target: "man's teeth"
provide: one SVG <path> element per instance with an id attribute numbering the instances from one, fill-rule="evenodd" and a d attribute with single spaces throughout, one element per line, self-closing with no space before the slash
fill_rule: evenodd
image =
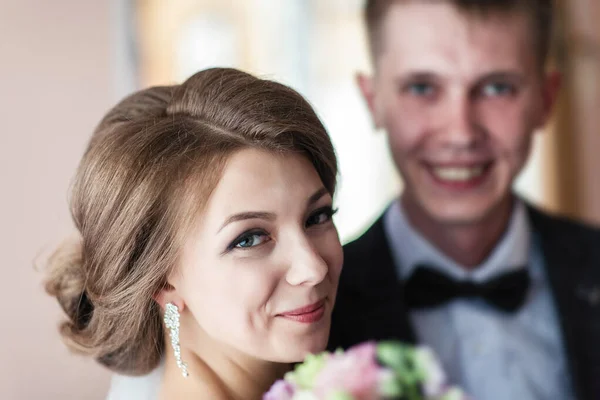
<path id="1" fill-rule="evenodd" d="M 447 181 L 458 182 L 462 182 L 467 181 L 482 175 L 484 168 L 480 166 L 478 167 L 434 167 L 433 172 L 438 178 Z"/>

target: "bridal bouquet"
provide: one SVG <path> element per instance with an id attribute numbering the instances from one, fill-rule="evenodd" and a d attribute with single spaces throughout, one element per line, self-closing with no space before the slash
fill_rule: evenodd
<path id="1" fill-rule="evenodd" d="M 293 371 L 287 373 L 283 379 L 276 382 L 264 396 L 262 400 L 464 400 L 469 399 L 459 388 L 448 386 L 443 372 L 437 359 L 431 350 L 425 347 L 414 347 L 395 342 L 369 342 L 352 347 L 345 352 L 341 351 L 333 353 L 326 352 L 307 356 L 304 362 L 297 365 Z"/>

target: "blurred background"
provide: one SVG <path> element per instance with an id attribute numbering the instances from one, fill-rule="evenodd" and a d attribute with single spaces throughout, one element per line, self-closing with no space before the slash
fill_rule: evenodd
<path id="1" fill-rule="evenodd" d="M 361 16 L 362 0 L 95 0 L 0 0 L 0 78 L 3 84 L 0 93 L 0 169 L 2 185 L 0 239 L 4 272 L 0 300 L 2 315 L 0 334 L 0 399 L 104 399 L 110 375 L 92 361 L 70 355 L 60 341 L 56 327 L 61 315 L 58 305 L 43 293 L 40 271 L 34 268 L 34 260 L 40 259 L 72 229 L 67 204 L 67 189 L 92 130 L 105 111 L 124 95 L 143 86 L 180 82 L 197 70 L 213 66 L 232 66 L 291 85 L 311 101 L 331 134 L 338 153 L 341 177 L 336 201 L 341 210 L 335 218 L 344 243 L 362 232 L 401 189 L 401 183 L 394 172 L 383 133 L 374 131 L 354 81 L 355 72 L 369 69 Z M 553 63 L 564 71 L 564 88 L 553 120 L 537 138 L 532 159 L 516 185 L 521 194 L 542 207 L 600 224 L 600 164 L 600 133 L 600 25 L 600 3 L 596 0 L 566 0 L 558 4 L 560 29 Z"/>

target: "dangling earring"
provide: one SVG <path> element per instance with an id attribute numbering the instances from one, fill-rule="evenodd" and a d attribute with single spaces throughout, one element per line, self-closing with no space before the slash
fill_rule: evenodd
<path id="1" fill-rule="evenodd" d="M 187 363 L 183 362 L 181 356 L 181 350 L 179 340 L 180 314 L 177 306 L 173 303 L 169 303 L 165 305 L 164 321 L 165 325 L 170 332 L 171 343 L 174 351 L 176 361 L 179 368 L 181 369 L 183 377 L 186 378 L 189 376 L 187 369 Z"/>

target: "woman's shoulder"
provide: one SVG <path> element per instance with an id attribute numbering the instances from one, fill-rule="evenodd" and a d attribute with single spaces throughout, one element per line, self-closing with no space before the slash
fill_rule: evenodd
<path id="1" fill-rule="evenodd" d="M 112 375 L 109 391 L 106 400 L 156 400 L 159 392 L 162 378 L 163 366 L 161 365 L 147 375 L 133 377 L 117 374 Z"/>
<path id="2" fill-rule="evenodd" d="M 117 374 L 112 375 L 110 387 L 106 400 L 159 400 L 164 369 L 164 365 L 162 364 L 150 373 L 142 376 L 128 376 Z M 202 379 L 194 381 L 194 386 L 184 388 L 180 388 L 181 392 L 179 398 L 189 398 L 191 394 L 183 393 L 189 388 L 193 394 L 200 392 L 205 394 L 205 398 L 209 398 L 213 400 L 227 400 L 228 398 L 218 383 L 208 374 Z M 202 387 L 198 392 L 198 385 Z"/>

